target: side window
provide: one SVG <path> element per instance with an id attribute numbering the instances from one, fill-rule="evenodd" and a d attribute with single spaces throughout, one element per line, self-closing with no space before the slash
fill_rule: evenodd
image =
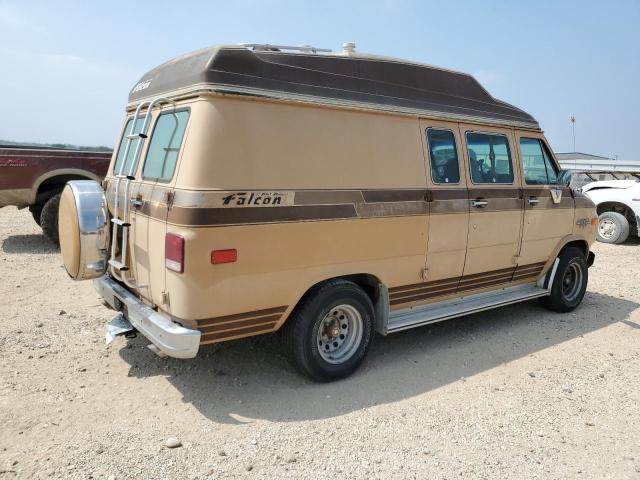
<path id="1" fill-rule="evenodd" d="M 549 184 L 557 184 L 558 180 L 558 176 L 559 174 L 554 163 L 551 155 L 547 147 L 541 140 L 540 142 L 542 146 L 543 154 L 545 159 L 545 163 L 547 171 L 547 175 L 549 180 Z"/>
<path id="2" fill-rule="evenodd" d="M 530 185 L 544 185 L 557 183 L 558 174 L 556 170 L 551 157 L 545 145 L 539 139 L 527 138 L 520 138 L 520 146 L 525 182 Z"/>
<path id="3" fill-rule="evenodd" d="M 178 156 L 186 128 L 189 115 L 188 109 L 176 112 L 169 112 L 161 114 L 157 120 L 150 141 L 146 156 L 142 174 L 144 179 L 153 179 L 166 182 L 170 180 L 173 176 Z"/>
<path id="4" fill-rule="evenodd" d="M 460 179 L 458 155 L 457 152 L 455 138 L 453 132 L 449 130 L 445 130 L 430 128 L 426 130 L 429 149 L 430 167 L 432 180 L 434 184 L 455 183 L 459 183 Z"/>
<path id="5" fill-rule="evenodd" d="M 530 138 L 520 138 L 520 146 L 525 182 L 530 185 L 544 185 L 549 183 L 544 155 L 539 140 Z"/>
<path id="6" fill-rule="evenodd" d="M 471 132 L 467 132 L 466 137 L 472 183 L 479 184 L 487 183 L 508 184 L 513 183 L 514 179 L 512 163 L 508 141 L 506 136 L 498 134 L 491 134 Z"/>
<path id="7" fill-rule="evenodd" d="M 114 162 L 113 174 L 119 174 L 123 162 L 127 141 L 127 137 L 129 134 L 133 118 L 131 117 L 127 119 L 120 142 L 118 147 L 118 151 L 115 163 Z M 132 162 L 139 138 L 136 138 L 131 141 L 124 168 L 122 173 L 126 175 L 129 171 Z M 135 134 L 139 133 L 142 128 L 144 122 L 143 118 L 139 117 L 136 123 Z"/>

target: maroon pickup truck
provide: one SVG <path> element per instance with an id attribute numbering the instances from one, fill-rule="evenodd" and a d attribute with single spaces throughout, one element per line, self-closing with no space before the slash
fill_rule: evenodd
<path id="1" fill-rule="evenodd" d="M 60 193 L 68 180 L 88 179 L 101 181 L 106 173 L 112 153 L 108 151 L 92 151 L 6 145 L 0 145 L 0 208 L 10 205 L 20 208 L 29 207 L 34 219 L 42 228 L 45 235 L 54 242 L 58 243 L 57 221 Z"/>

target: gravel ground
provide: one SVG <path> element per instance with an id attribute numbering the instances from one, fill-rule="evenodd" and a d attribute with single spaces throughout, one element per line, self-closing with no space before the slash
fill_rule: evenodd
<path id="1" fill-rule="evenodd" d="M 431 478 L 640 478 L 640 287 L 640 242 L 616 246 L 596 244 L 596 258 L 584 304 L 572 314 L 553 314 L 530 302 L 377 339 L 366 362 L 352 378 L 331 384 L 313 384 L 295 373 L 280 353 L 277 336 L 266 336 L 206 348 L 196 360 L 160 359 L 150 352 L 143 337 L 130 340 L 119 338 L 108 348 L 104 343 L 104 325 L 114 314 L 102 307 L 89 282 L 74 283 L 65 275 L 58 251 L 48 244 L 26 210 L 0 209 L 0 479 L 27 478 L 115 479 L 276 478 Z M 171 436 L 182 446 L 170 449 L 165 444 Z"/>

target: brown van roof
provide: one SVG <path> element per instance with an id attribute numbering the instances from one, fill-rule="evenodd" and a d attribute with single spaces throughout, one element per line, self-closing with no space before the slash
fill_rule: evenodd
<path id="1" fill-rule="evenodd" d="M 481 120 L 502 124 L 539 128 L 537 121 L 524 111 L 494 98 L 471 75 L 406 61 L 373 56 L 305 53 L 291 53 L 278 50 L 255 50 L 241 46 L 215 46 L 184 55 L 169 61 L 147 72 L 130 92 L 129 99 L 131 105 L 158 95 L 171 96 L 196 90 L 205 90 L 274 98 L 282 98 L 376 109 L 380 110 L 451 117 L 463 120 Z"/>

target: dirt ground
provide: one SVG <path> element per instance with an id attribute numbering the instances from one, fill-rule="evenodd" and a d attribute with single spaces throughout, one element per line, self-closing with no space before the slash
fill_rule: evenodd
<path id="1" fill-rule="evenodd" d="M 58 251 L 47 243 L 27 211 L 4 207 L 0 213 L 0 479 L 27 478 L 183 479 L 208 478 L 381 478 L 519 478 L 640 478 L 640 243 L 595 246 L 596 258 L 584 304 L 572 314 L 553 314 L 530 302 L 377 339 L 365 364 L 352 378 L 331 384 L 314 384 L 297 374 L 281 355 L 277 336 L 265 336 L 204 349 L 196 360 L 160 359 L 147 349 L 145 338 L 118 339 L 108 348 L 104 342 L 105 324 L 114 314 L 101 306 L 90 282 L 72 282 L 64 271 Z M 183 446 L 171 450 L 164 445 L 169 436 L 177 438 Z"/>

